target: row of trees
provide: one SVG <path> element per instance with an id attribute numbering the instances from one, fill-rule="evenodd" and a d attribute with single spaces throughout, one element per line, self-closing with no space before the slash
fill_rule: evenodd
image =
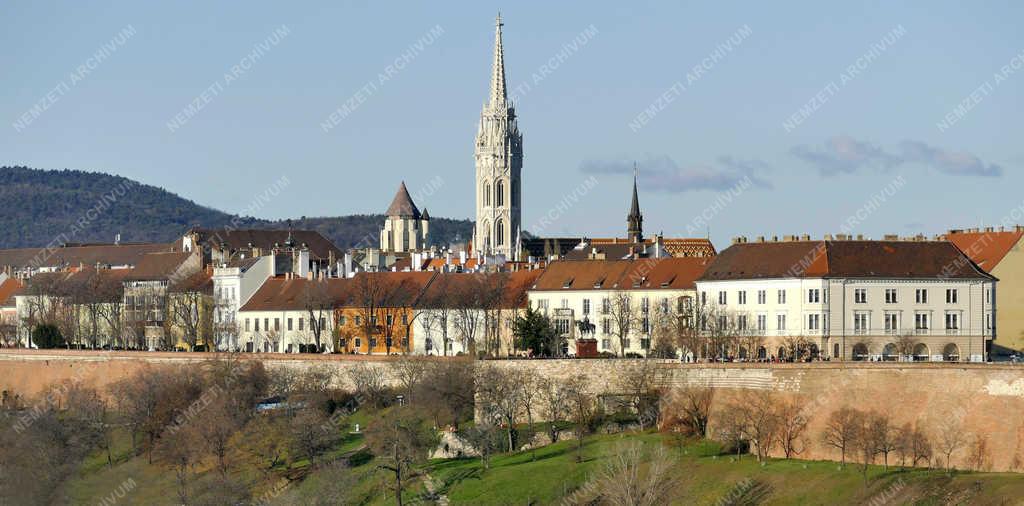
<path id="1" fill-rule="evenodd" d="M 89 348 L 147 349 L 151 346 L 171 350 L 181 341 L 191 349 L 202 343 L 212 343 L 218 339 L 213 319 L 214 302 L 209 291 L 197 286 L 195 276 L 172 280 L 167 286 L 148 285 L 131 289 L 127 300 L 124 281 L 117 270 L 86 268 L 76 272 L 44 273 L 31 277 L 24 291 L 24 303 L 16 320 L 5 322 L 5 329 L 0 334 L 4 346 L 12 347 L 27 344 L 17 329 L 23 329 L 25 335 L 34 336 L 40 327 L 47 326 L 59 330 L 59 340 L 44 343 L 32 342 L 37 346 Z M 148 338 L 146 328 L 160 327 L 160 342 L 153 342 Z"/>

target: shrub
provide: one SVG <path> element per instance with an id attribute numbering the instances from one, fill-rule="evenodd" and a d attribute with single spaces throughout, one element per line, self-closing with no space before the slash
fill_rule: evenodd
<path id="1" fill-rule="evenodd" d="M 40 348 L 55 348 L 64 346 L 65 342 L 60 330 L 54 325 L 50 324 L 44 324 L 35 328 L 32 333 L 32 340 L 35 345 Z"/>

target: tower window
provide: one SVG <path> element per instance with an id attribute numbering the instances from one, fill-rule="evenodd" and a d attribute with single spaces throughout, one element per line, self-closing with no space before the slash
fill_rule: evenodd
<path id="1" fill-rule="evenodd" d="M 504 246 L 504 225 L 502 220 L 497 220 L 495 227 L 495 244 L 498 246 Z"/>
<path id="2" fill-rule="evenodd" d="M 491 204 L 491 189 L 490 185 L 485 183 L 484 190 L 484 205 L 486 206 L 490 206 Z"/>
<path id="3" fill-rule="evenodd" d="M 504 183 L 501 181 L 496 182 L 495 195 L 496 206 L 504 206 L 504 194 L 505 192 L 504 187 Z"/>

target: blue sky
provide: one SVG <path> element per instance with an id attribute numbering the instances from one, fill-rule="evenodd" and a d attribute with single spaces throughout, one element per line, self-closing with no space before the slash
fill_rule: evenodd
<path id="1" fill-rule="evenodd" d="M 490 76 L 494 14 L 503 10 L 508 87 L 529 86 L 516 105 L 524 135 L 523 220 L 529 230 L 549 215 L 545 235 L 624 235 L 633 160 L 638 161 L 645 230 L 675 236 L 710 234 L 720 248 L 734 235 L 859 233 L 878 238 L 885 234 L 937 233 L 951 227 L 998 225 L 1022 205 L 1024 70 L 1024 3 L 1008 2 L 920 2 L 823 5 L 819 2 L 709 4 L 620 2 L 279 3 L 111 2 L 101 6 L 73 2 L 8 4 L 3 8 L 0 63 L 5 75 L 0 101 L 0 163 L 111 172 L 163 187 L 205 205 L 238 213 L 283 176 L 291 183 L 255 214 L 268 218 L 383 212 L 402 179 L 433 216 L 472 217 L 473 137 Z M 359 104 L 327 131 L 321 125 L 341 106 Z M 382 81 L 388 67 L 409 50 L 416 54 Z M 175 117 L 199 101 L 203 107 L 172 128 Z M 259 54 L 227 78 L 259 46 Z M 105 45 L 114 49 L 90 62 Z"/>

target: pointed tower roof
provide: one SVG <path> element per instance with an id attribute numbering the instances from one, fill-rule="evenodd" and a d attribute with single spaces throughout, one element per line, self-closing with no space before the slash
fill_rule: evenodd
<path id="1" fill-rule="evenodd" d="M 638 201 L 637 180 L 637 170 L 635 165 L 634 168 L 634 181 L 632 193 L 632 201 L 629 216 L 630 218 L 642 216 L 641 215 L 640 209 Z"/>
<path id="2" fill-rule="evenodd" d="M 499 11 L 496 20 L 496 26 L 494 56 L 490 97 L 490 106 L 495 107 L 505 104 L 507 99 L 506 82 L 503 58 L 502 31 L 503 22 Z"/>
<path id="3" fill-rule="evenodd" d="M 425 208 L 424 207 L 421 218 L 423 220 L 429 220 L 429 214 L 427 209 Z"/>
<path id="4" fill-rule="evenodd" d="M 403 180 L 393 200 L 385 214 L 389 217 L 411 217 L 415 219 L 420 219 L 421 214 L 413 202 Z"/>

